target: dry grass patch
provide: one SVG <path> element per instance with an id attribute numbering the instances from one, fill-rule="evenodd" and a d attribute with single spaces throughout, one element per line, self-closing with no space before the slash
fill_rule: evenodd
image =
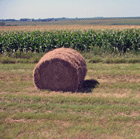
<path id="1" fill-rule="evenodd" d="M 139 83 L 140 81 L 140 76 L 138 75 L 115 75 L 117 76 L 111 75 L 100 75 L 96 78 L 100 81 L 98 82 L 108 82 L 112 83 L 119 82 L 126 82 L 130 83 L 133 82 Z"/>
<path id="2" fill-rule="evenodd" d="M 50 30 L 48 31 L 53 30 L 87 30 L 91 29 L 98 30 L 113 29 L 131 29 L 138 28 L 136 29 L 140 28 L 140 25 L 114 25 L 116 26 L 112 25 L 39 25 L 35 26 L 3 26 L 5 27 L 1 26 L 0 27 L 0 31 L 30 31 L 41 30 L 39 31 Z"/>
<path id="3" fill-rule="evenodd" d="M 117 93 L 117 90 L 116 93 L 111 94 L 103 93 L 94 93 L 93 96 L 98 97 L 105 97 L 103 98 L 109 97 L 110 99 L 115 97 L 118 98 L 124 98 L 129 97 L 130 93 L 126 92 L 128 93 L 122 93 L 124 94 Z"/>
<path id="4" fill-rule="evenodd" d="M 32 121 L 34 120 L 30 120 L 20 119 L 16 120 L 14 119 L 6 118 L 5 121 L 7 123 L 16 123 L 25 122 L 23 123 L 27 122 Z"/>
<path id="5" fill-rule="evenodd" d="M 118 115 L 120 115 L 130 117 L 140 116 L 140 113 L 136 112 L 132 112 L 128 114 L 124 113 L 118 113 Z"/>

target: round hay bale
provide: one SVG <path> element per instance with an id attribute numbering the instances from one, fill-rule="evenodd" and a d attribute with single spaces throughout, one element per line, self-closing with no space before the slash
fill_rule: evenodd
<path id="1" fill-rule="evenodd" d="M 34 82 L 35 86 L 39 89 L 48 89 L 56 91 L 75 91 L 79 88 L 83 81 L 85 77 L 87 70 L 86 63 L 84 59 L 80 53 L 70 48 L 57 48 L 45 54 L 40 60 L 37 64 L 34 70 L 33 77 L 34 75 Z"/>

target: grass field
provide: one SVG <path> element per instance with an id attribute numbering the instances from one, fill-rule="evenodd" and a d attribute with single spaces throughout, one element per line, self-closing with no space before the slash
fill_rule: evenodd
<path id="1" fill-rule="evenodd" d="M 83 88 L 74 93 L 70 92 L 56 92 L 48 90 L 37 90 L 33 83 L 33 70 L 37 62 L 44 53 L 21 53 L 17 52 L 12 54 L 6 53 L 0 55 L 0 139 L 44 139 L 48 138 L 53 139 L 78 139 L 85 138 L 90 139 L 94 138 L 99 139 L 140 139 L 140 63 L 140 55 L 135 53 L 117 54 L 103 52 L 98 49 L 94 49 L 89 53 L 81 52 L 86 60 L 88 71 L 85 80 L 93 80 L 100 83 L 98 85 L 94 83 L 92 88 Z M 121 29 L 140 28 L 140 26 L 134 25 L 93 25 L 45 25 L 41 26 L 37 25 L 38 26 L 10 26 L 0 27 L 0 31 L 6 31 L 25 30 L 31 31 L 38 30 L 42 31 L 47 30 L 87 30 L 92 29 L 96 30 L 115 29 Z M 11 63 L 9 64 L 2 64 L 4 63 Z"/>
<path id="2" fill-rule="evenodd" d="M 85 79 L 93 79 L 99 82 L 99 85 L 92 88 L 87 88 L 78 92 L 73 93 L 69 92 L 53 92 L 49 90 L 38 90 L 34 87 L 32 74 L 35 64 L 0 64 L 0 138 L 5 139 L 16 139 L 14 138 L 23 139 L 44 139 L 48 138 L 53 139 L 64 139 L 68 138 L 73 139 L 89 138 L 119 139 L 123 138 L 130 139 L 140 139 L 140 68 L 140 64 L 123 64 L 89 63 L 87 62 L 88 71 Z"/>

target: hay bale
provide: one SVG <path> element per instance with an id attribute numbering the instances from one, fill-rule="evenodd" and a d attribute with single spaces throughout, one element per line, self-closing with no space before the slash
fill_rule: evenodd
<path id="1" fill-rule="evenodd" d="M 34 75 L 34 82 L 35 86 L 39 89 L 48 89 L 56 91 L 76 91 L 78 88 L 82 83 L 85 77 L 87 70 L 85 61 L 81 54 L 75 50 L 74 50 L 70 48 L 58 48 L 47 53 L 42 57 L 35 67 L 33 75 Z"/>

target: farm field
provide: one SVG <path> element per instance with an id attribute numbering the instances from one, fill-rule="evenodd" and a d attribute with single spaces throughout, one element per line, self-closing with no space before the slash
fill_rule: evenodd
<path id="1" fill-rule="evenodd" d="M 35 139 L 42 138 L 59 139 L 64 139 L 68 138 L 73 139 L 89 138 L 106 139 L 110 138 L 113 139 L 129 138 L 140 139 L 140 63 L 140 57 L 139 53 L 140 47 L 140 38 L 139 31 L 140 26 L 136 25 L 56 25 L 46 25 L 38 26 L 10 26 L 0 27 L 1 34 L 0 55 L 0 138 L 22 139 L 26 138 Z M 75 49 L 81 49 L 80 53 L 83 55 L 86 61 L 88 71 L 85 80 L 91 80 L 95 81 L 91 88 L 83 88 L 74 93 L 70 92 L 56 92 L 48 90 L 37 90 L 33 83 L 33 70 L 36 64 L 43 54 L 49 50 L 54 49 L 54 45 L 56 47 L 69 46 L 70 43 L 72 48 L 76 45 Z M 127 44 L 128 50 L 124 53 L 122 52 Z M 82 30 L 91 31 L 83 33 Z M 91 35 L 93 37 L 91 42 L 90 39 Z M 4 63 L 11 63 L 9 64 L 2 64 Z M 45 36 L 48 39 L 44 39 Z"/>
<path id="2" fill-rule="evenodd" d="M 26 19 L 21 21 L 20 20 L 14 21 L 3 21 L 3 24 L 6 26 L 36 26 L 41 25 L 39 26 L 44 25 L 140 25 L 140 18 L 138 17 L 136 18 L 103 18 L 91 19 L 93 18 L 89 19 L 88 18 L 82 19 L 67 19 L 67 20 L 62 19 L 56 20 L 58 19 L 54 20 L 56 19 L 50 19 L 49 21 L 45 20 L 46 21 L 39 20 L 41 21 L 37 20 L 35 21 L 29 20 L 27 21 Z"/>
<path id="3" fill-rule="evenodd" d="M 50 31 L 51 30 L 87 30 L 91 29 L 98 30 L 113 29 L 131 29 L 138 28 L 136 29 L 140 28 L 140 25 L 37 25 L 35 26 L 0 26 L 0 31 L 16 31 L 14 30 L 21 31 L 33 31 L 38 30 L 42 31 L 46 30 Z"/>
<path id="4" fill-rule="evenodd" d="M 98 49 L 98 52 L 102 52 L 103 53 L 107 52 L 112 54 L 113 53 L 118 53 L 122 54 L 129 53 L 139 53 L 140 49 L 140 29 L 136 28 L 128 28 L 120 30 L 118 28 L 117 30 L 113 29 L 106 29 L 104 30 L 100 29 L 94 30 L 96 29 L 86 29 L 82 30 L 74 29 L 66 30 L 68 29 L 60 29 L 60 31 L 59 28 L 56 30 L 46 30 L 42 31 L 38 30 L 30 31 L 25 30 L 25 31 L 20 30 L 8 31 L 0 31 L 0 53 L 2 54 L 7 53 L 11 54 L 17 52 L 17 51 L 22 52 L 20 53 L 26 52 L 28 53 L 29 51 L 37 53 L 50 51 L 52 49 L 63 47 L 71 48 L 82 51 L 93 51 L 93 52 Z M 63 27 L 65 26 L 60 26 Z"/>
<path id="5" fill-rule="evenodd" d="M 117 64 L 95 63 L 87 63 L 88 72 L 85 79 L 92 79 L 99 82 L 99 85 L 97 85 L 92 88 L 84 88 L 78 92 L 73 93 L 71 92 L 53 92 L 49 90 L 38 90 L 34 87 L 32 74 L 35 64 L 0 64 L 0 134 L 0 138 L 10 138 L 12 139 L 17 138 L 21 139 L 25 138 L 29 138 L 33 139 L 38 138 L 48 138 L 52 139 L 59 138 L 63 139 L 68 138 L 74 139 L 81 138 L 110 138 L 114 139 L 119 138 L 140 138 L 140 68 L 140 64 Z"/>

